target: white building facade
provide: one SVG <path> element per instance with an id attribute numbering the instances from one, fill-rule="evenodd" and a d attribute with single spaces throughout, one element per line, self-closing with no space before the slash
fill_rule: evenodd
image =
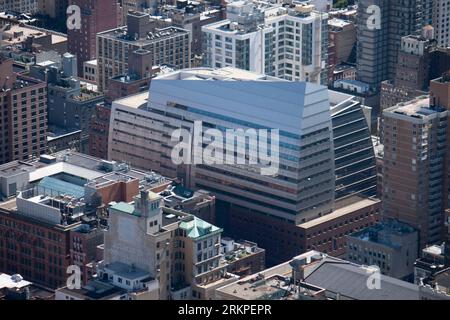
<path id="1" fill-rule="evenodd" d="M 298 4 L 288 8 L 277 4 L 256 4 L 252 2 L 237 1 L 227 6 L 227 15 L 228 19 L 202 27 L 204 35 L 204 66 L 217 68 L 229 66 L 295 81 L 306 81 L 321 84 L 326 84 L 328 45 L 328 14 L 315 11 L 313 5 L 306 5 Z"/>

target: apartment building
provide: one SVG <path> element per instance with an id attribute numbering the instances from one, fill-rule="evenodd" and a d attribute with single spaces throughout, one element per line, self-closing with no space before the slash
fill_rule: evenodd
<path id="1" fill-rule="evenodd" d="M 227 19 L 202 27 L 204 35 L 204 66 L 216 68 L 227 67 L 233 67 L 296 81 L 307 81 L 319 84 L 326 84 L 327 79 L 328 47 L 328 14 L 315 11 L 313 5 L 295 4 L 285 8 L 279 4 L 261 3 L 256 4 L 251 1 L 244 2 L 231 2 L 227 7 Z"/>
<path id="2" fill-rule="evenodd" d="M 138 50 L 147 50 L 150 54 L 152 59 L 147 66 L 147 72 L 151 71 L 151 67 L 165 64 L 178 69 L 191 67 L 191 59 L 190 38 L 189 31 L 175 27 L 156 28 L 156 21 L 150 19 L 149 14 L 134 12 L 128 14 L 127 26 L 98 33 L 97 38 L 98 90 L 103 91 L 108 89 L 109 78 L 129 73 L 129 58 L 130 52 Z"/>
<path id="3" fill-rule="evenodd" d="M 437 40 L 438 46 L 446 48 L 450 45 L 450 28 L 449 24 L 450 14 L 450 0 L 433 0 L 432 19 L 432 25 L 435 31 L 435 39 Z"/>
<path id="4" fill-rule="evenodd" d="M 15 160 L 26 160 L 33 156 L 37 156 L 45 152 L 46 148 L 47 115 L 47 106 L 46 83 L 30 77 L 16 74 L 13 70 L 13 59 L 0 58 L 0 80 L 4 84 L 0 96 L 0 164 Z"/>
<path id="5" fill-rule="evenodd" d="M 420 97 L 415 100 L 386 109 L 383 113 L 384 129 L 383 207 L 386 217 L 394 218 L 409 224 L 419 230 L 420 249 L 429 244 L 433 244 L 442 240 L 443 214 L 446 204 L 443 173 L 445 169 L 445 164 L 447 125 L 447 110 L 442 107 L 430 105 L 430 97 Z"/>

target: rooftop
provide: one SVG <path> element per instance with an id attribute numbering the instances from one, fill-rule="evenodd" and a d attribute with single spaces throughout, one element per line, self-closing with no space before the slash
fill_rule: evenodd
<path id="1" fill-rule="evenodd" d="M 0 290 L 7 288 L 8 289 L 21 289 L 25 287 L 29 286 L 33 283 L 24 280 L 22 276 L 15 274 L 17 275 L 9 275 L 2 273 L 0 275 Z"/>
<path id="2" fill-rule="evenodd" d="M 125 279 L 132 280 L 136 280 L 149 277 L 149 273 L 141 269 L 135 267 L 131 267 L 128 265 L 124 263 L 120 262 L 114 262 L 103 266 L 106 270 L 110 270 L 111 271 L 116 275 Z"/>
<path id="3" fill-rule="evenodd" d="M 315 294 L 325 290 L 327 298 L 336 299 L 338 293 L 342 298 L 361 300 L 419 300 L 419 286 L 410 283 L 382 275 L 380 275 L 381 284 L 380 289 L 372 290 L 367 285 L 368 277 L 373 273 L 373 269 L 336 258 L 314 251 L 310 251 L 289 261 L 265 270 L 257 274 L 249 276 L 216 290 L 240 299 L 292 299 L 297 297 L 293 296 L 297 287 L 293 282 L 293 268 L 301 267 L 304 275 L 299 289 L 309 287 Z M 288 293 L 282 290 L 289 290 Z"/>
<path id="4" fill-rule="evenodd" d="M 400 103 L 390 108 L 385 109 L 383 113 L 386 114 L 396 114 L 416 118 L 421 119 L 425 119 L 430 116 L 434 116 L 441 112 L 443 112 L 446 110 L 439 108 L 430 108 L 430 98 L 427 96 L 421 96 L 411 101 Z"/>
<path id="5" fill-rule="evenodd" d="M 372 242 L 382 244 L 393 248 L 397 248 L 401 246 L 401 243 L 397 243 L 396 239 L 390 236 L 404 237 L 417 232 L 414 228 L 408 225 L 395 220 L 389 220 L 385 220 L 381 223 L 364 229 L 360 231 L 353 233 L 349 236 L 365 241 Z"/>
<path id="6" fill-rule="evenodd" d="M 342 19 L 334 18 L 328 20 L 328 25 L 333 27 L 342 28 L 346 26 L 352 25 L 353 24 L 348 21 Z"/>
<path id="7" fill-rule="evenodd" d="M 187 30 L 172 26 L 160 29 L 156 28 L 154 32 L 149 32 L 146 38 L 135 39 L 127 33 L 127 26 L 123 26 L 118 28 L 98 33 L 99 37 L 105 38 L 113 40 L 127 42 L 132 43 L 139 46 L 143 46 L 159 41 L 165 40 L 175 36 L 184 35 L 190 32 Z"/>
<path id="8" fill-rule="evenodd" d="M 67 37 L 62 34 L 54 32 L 47 30 L 37 28 L 26 25 L 15 24 L 8 29 L 4 31 L 3 40 L 1 41 L 7 45 L 17 44 L 24 41 L 27 37 L 32 36 L 36 38 L 39 38 L 44 36 L 51 35 L 52 40 L 52 44 L 60 43 L 67 41 Z"/>
<path id="9" fill-rule="evenodd" d="M 213 225 L 194 216 L 191 216 L 191 219 L 187 219 L 181 222 L 179 227 L 185 230 L 187 237 L 194 239 L 202 238 L 207 235 L 222 231 L 223 230 Z"/>
<path id="10" fill-rule="evenodd" d="M 114 101 L 113 104 L 120 106 L 120 105 L 132 108 L 140 109 L 138 108 L 142 107 L 147 106 L 148 101 L 149 97 L 149 93 L 148 91 L 137 94 L 128 96 L 124 98 L 120 99 Z"/>
<path id="11" fill-rule="evenodd" d="M 376 199 L 367 198 L 363 198 L 356 202 L 335 210 L 331 213 L 304 223 L 297 226 L 306 229 L 325 223 L 346 215 L 355 211 L 365 208 L 369 206 L 374 205 L 380 202 L 380 200 Z"/>
<path id="12" fill-rule="evenodd" d="M 64 293 L 64 292 L 71 296 L 75 296 L 81 299 L 86 299 L 86 298 L 94 300 L 107 300 L 127 293 L 126 290 L 105 282 L 98 280 L 91 281 L 85 286 L 80 289 L 73 289 L 63 288 L 58 290 Z"/>
<path id="13" fill-rule="evenodd" d="M 279 78 L 258 74 L 253 72 L 235 68 L 231 67 L 225 67 L 220 69 L 206 68 L 197 68 L 185 69 L 156 77 L 155 80 L 187 80 L 230 81 L 262 81 L 285 82 L 290 82 Z"/>

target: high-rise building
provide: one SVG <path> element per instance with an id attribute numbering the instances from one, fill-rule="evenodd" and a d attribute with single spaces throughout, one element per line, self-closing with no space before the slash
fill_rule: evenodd
<path id="1" fill-rule="evenodd" d="M 435 30 L 435 38 L 439 46 L 445 48 L 450 45 L 450 29 L 449 25 L 450 13 L 450 0 L 433 0 L 433 4 L 432 25 Z"/>
<path id="2" fill-rule="evenodd" d="M 314 5 L 296 5 L 292 8 L 286 8 L 278 4 L 268 4 L 262 8 L 257 7 L 252 1 L 230 3 L 227 7 L 227 19 L 202 27 L 204 35 L 204 66 L 216 68 L 229 66 L 282 78 L 289 80 L 306 81 L 322 84 L 327 84 L 328 42 L 328 15 L 314 10 Z"/>
<path id="3" fill-rule="evenodd" d="M 423 13 L 421 7 L 421 0 L 392 1 L 388 0 L 360 0 L 358 4 L 357 27 L 357 51 L 358 79 L 369 84 L 373 88 L 379 89 L 382 81 L 394 78 L 398 56 L 398 52 L 401 46 L 401 37 L 419 33 L 423 22 Z"/>
<path id="4" fill-rule="evenodd" d="M 65 18 L 68 5 L 68 0 L 37 0 L 38 2 L 38 9 L 40 14 L 47 16 L 53 19 L 60 19 Z"/>
<path id="5" fill-rule="evenodd" d="M 444 210 L 447 206 L 444 174 L 445 170 L 447 122 L 448 123 L 447 109 L 434 103 L 427 97 L 420 97 L 415 100 L 386 109 L 383 113 L 384 159 L 383 176 L 383 207 L 385 216 L 396 219 L 409 224 L 419 230 L 420 248 L 439 242 L 442 238 L 443 218 Z"/>
<path id="6" fill-rule="evenodd" d="M 2 88 L 0 95 L 0 164 L 15 160 L 26 160 L 33 156 L 37 156 L 46 152 L 47 112 L 47 108 L 46 83 L 30 77 L 16 74 L 13 70 L 13 61 L 2 57 L 0 60 L 0 81 Z"/>
<path id="7" fill-rule="evenodd" d="M 0 0 L 0 10 L 3 11 L 21 13 L 26 13 L 33 14 L 37 13 L 38 9 L 38 0 Z"/>
<path id="8" fill-rule="evenodd" d="M 376 164 L 368 125 L 360 104 L 352 96 L 329 90 L 325 87 L 311 83 L 290 81 L 232 68 L 214 69 L 203 68 L 175 72 L 153 79 L 150 88 L 150 96 L 141 94 L 114 101 L 112 108 L 108 158 L 127 161 L 138 167 L 154 170 L 168 176 L 182 178 L 189 186 L 210 190 L 217 195 L 222 213 L 217 215 L 217 222 L 227 230 L 251 229 L 255 237 L 248 239 L 259 243 L 264 247 L 277 247 L 279 257 L 303 250 L 298 245 L 300 232 L 296 226 L 333 212 L 335 199 L 358 197 L 376 195 Z M 261 175 L 258 167 L 235 165 L 176 165 L 170 156 L 176 142 L 170 138 L 174 130 L 180 128 L 194 131 L 194 121 L 202 121 L 204 128 L 254 129 L 269 128 L 280 129 L 280 160 L 278 173 L 274 176 Z M 344 222 L 352 211 L 362 210 L 362 221 L 369 218 L 368 212 L 376 212 L 377 202 L 370 201 L 335 213 L 327 224 L 344 228 Z M 277 237 L 291 237 L 286 233 L 291 227 L 292 242 L 272 243 L 263 234 L 281 232 Z M 285 224 L 283 228 L 275 230 L 267 230 L 275 223 Z M 270 252 L 270 259 L 277 257 Z M 226 224 L 234 220 L 231 227 Z"/>
<path id="9" fill-rule="evenodd" d="M 151 72 L 152 67 L 165 64 L 177 68 L 188 68 L 191 64 L 190 38 L 189 31 L 174 27 L 169 27 L 160 29 L 156 28 L 156 21 L 150 19 L 148 14 L 134 12 L 128 14 L 127 26 L 98 33 L 97 40 L 98 89 L 101 91 L 107 90 L 109 79 L 116 76 L 127 74 L 129 70 L 129 55 L 133 52 L 145 50 L 151 58 L 144 67 L 147 68 L 146 73 Z"/>
<path id="10" fill-rule="evenodd" d="M 68 29 L 68 51 L 76 56 L 78 65 L 78 73 L 81 78 L 83 75 L 83 66 L 84 62 L 92 60 L 96 58 L 96 34 L 103 31 L 115 28 L 118 26 L 118 19 L 117 14 L 118 10 L 117 0 L 69 0 L 69 5 L 76 5 L 80 7 L 81 11 L 80 29 Z"/>
<path id="11" fill-rule="evenodd" d="M 431 64 L 436 54 L 435 40 L 428 38 L 427 33 L 430 27 L 424 27 L 422 36 L 410 35 L 401 38 L 401 47 L 398 54 L 398 62 L 397 64 L 395 78 L 391 80 L 386 80 L 381 83 L 380 104 L 380 111 L 396 105 L 401 102 L 406 102 L 425 94 L 425 91 L 428 90 L 429 84 L 434 71 Z"/>

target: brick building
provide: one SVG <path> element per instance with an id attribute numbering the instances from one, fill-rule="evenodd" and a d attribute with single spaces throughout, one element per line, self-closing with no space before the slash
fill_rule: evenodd
<path id="1" fill-rule="evenodd" d="M 13 73 L 13 60 L 0 58 L 0 81 L 3 87 L 0 93 L 0 164 L 15 160 L 26 160 L 32 155 L 36 156 L 46 151 L 46 142 L 47 120 L 46 118 L 47 110 L 46 84 L 36 79 Z"/>
<path id="2" fill-rule="evenodd" d="M 96 58 L 96 34 L 103 31 L 115 28 L 118 26 L 118 7 L 117 0 L 69 0 L 69 5 L 78 5 L 81 9 L 81 28 L 79 29 L 68 30 L 68 51 L 77 56 L 78 70 L 79 76 L 83 77 L 83 66 L 84 62 L 89 61 Z"/>

